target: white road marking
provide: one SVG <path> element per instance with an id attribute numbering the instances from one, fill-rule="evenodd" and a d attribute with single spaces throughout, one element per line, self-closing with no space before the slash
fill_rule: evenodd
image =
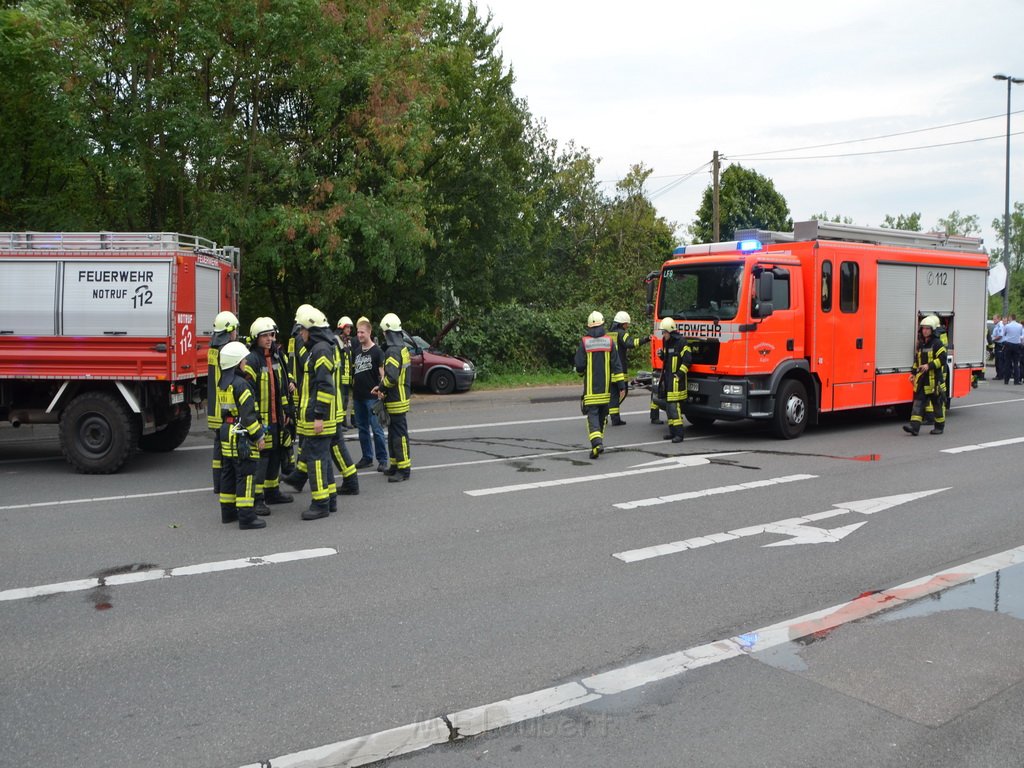
<path id="1" fill-rule="evenodd" d="M 835 509 L 753 526 L 612 554 L 619 560 L 630 563 L 681 552 L 741 538 L 767 534 L 778 534 L 794 537 L 785 541 L 762 545 L 768 547 L 814 543 L 835 543 L 863 525 L 867 521 L 831 530 L 806 525 L 809 523 L 854 512 L 869 515 L 947 490 L 948 488 L 930 490 L 835 504 Z M 804 479 L 810 476 L 792 476 L 797 479 Z"/>
<path id="2" fill-rule="evenodd" d="M 73 499 L 0 506 L 0 511 L 8 510 L 66 505 L 99 502 L 116 501 L 193 493 L 199 493 L 203 492 L 212 493 L 212 487 L 183 489 L 167 491 L 113 496 Z"/>
<path id="3" fill-rule="evenodd" d="M 464 491 L 465 494 L 472 496 L 483 496 L 530 490 L 619 478 L 686 467 L 710 465 L 710 457 L 737 455 L 742 452 L 719 453 L 671 457 L 641 464 L 632 469 L 613 472 L 526 483 Z"/>
<path id="4" fill-rule="evenodd" d="M 780 484 L 817 478 L 817 475 L 803 474 L 798 474 L 773 478 L 720 487 L 631 501 L 614 504 L 613 506 L 620 509 L 633 509 L 690 500 L 694 499 Z"/>
<path id="5" fill-rule="evenodd" d="M 1015 444 L 1024 443 L 1024 437 L 1013 438 L 1000 440 L 945 449 L 940 452 L 951 454 L 957 454 L 992 448 L 1002 447 Z"/>
<path id="6" fill-rule="evenodd" d="M 748 632 L 540 690 L 446 715 L 249 764 L 241 768 L 347 768 L 364 765 L 494 730 L 568 709 L 683 674 L 691 670 L 734 658 L 760 652 L 894 608 L 1024 562 L 1024 545 L 821 610 Z"/>
<path id="7" fill-rule="evenodd" d="M 97 578 L 92 578 L 0 591 L 0 601 L 11 601 L 61 593 L 87 590 L 102 586 L 112 586 L 171 578 L 177 576 L 187 576 L 218 572 L 329 556 L 339 553 L 335 548 L 316 548 L 231 560 L 196 564 L 167 569 L 153 569 L 137 571 Z"/>

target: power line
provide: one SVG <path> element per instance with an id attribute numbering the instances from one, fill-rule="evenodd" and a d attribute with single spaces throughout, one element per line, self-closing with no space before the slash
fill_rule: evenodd
<path id="1" fill-rule="evenodd" d="M 1004 118 L 1006 113 L 930 127 L 864 138 L 856 139 L 791 148 L 752 153 L 734 154 L 730 156 L 734 159 L 742 159 L 755 156 L 759 157 L 772 154 L 778 154 L 852 144 L 885 139 L 961 126 L 984 121 Z M 1024 110 L 1018 110 L 1010 114 L 1021 114 Z"/>
<path id="2" fill-rule="evenodd" d="M 789 157 L 765 157 L 749 155 L 739 156 L 730 155 L 727 159 L 735 159 L 739 157 L 747 161 L 788 161 L 828 159 L 897 153 L 975 143 L 997 139 L 1005 139 L 1006 133 L 998 135 L 958 141 L 892 149 L 867 151 L 861 152 Z M 1024 131 L 1018 131 L 1009 135 L 1024 135 Z"/>

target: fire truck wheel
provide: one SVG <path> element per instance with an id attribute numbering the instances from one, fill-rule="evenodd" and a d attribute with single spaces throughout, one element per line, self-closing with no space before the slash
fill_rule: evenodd
<path id="1" fill-rule="evenodd" d="M 783 439 L 793 439 L 802 434 L 806 426 L 809 415 L 809 405 L 806 390 L 802 383 L 794 379 L 787 379 L 780 385 L 776 399 L 775 411 L 773 421 L 773 431 L 776 437 Z"/>
<path id="2" fill-rule="evenodd" d="M 173 451 L 182 444 L 190 432 L 192 421 L 191 411 L 186 411 L 183 417 L 171 422 L 158 432 L 141 436 L 139 442 L 140 449 L 147 452 L 161 453 Z"/>
<path id="3" fill-rule="evenodd" d="M 109 474 L 117 471 L 134 452 L 138 444 L 138 428 L 123 402 L 113 395 L 102 392 L 87 392 L 75 397 L 61 415 L 60 428 L 61 449 L 65 457 L 79 472 L 87 474 Z"/>

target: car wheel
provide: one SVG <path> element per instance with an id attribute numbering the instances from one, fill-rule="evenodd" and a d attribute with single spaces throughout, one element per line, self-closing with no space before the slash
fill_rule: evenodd
<path id="1" fill-rule="evenodd" d="M 444 369 L 440 369 L 432 372 L 429 378 L 429 387 L 431 391 L 437 394 L 451 394 L 455 389 L 455 379 L 452 372 Z"/>

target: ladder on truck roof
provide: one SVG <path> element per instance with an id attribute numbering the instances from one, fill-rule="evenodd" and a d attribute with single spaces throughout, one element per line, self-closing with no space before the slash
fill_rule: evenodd
<path id="1" fill-rule="evenodd" d="M 895 246 L 978 253 L 982 251 L 983 238 L 970 237 L 933 232 L 926 233 L 880 227 L 868 227 L 842 223 L 813 220 L 794 223 L 793 241 L 822 240 L 843 241 Z"/>
<path id="2" fill-rule="evenodd" d="M 976 253 L 983 253 L 983 239 L 979 238 L 931 232 L 927 233 L 880 227 L 870 227 L 841 223 L 813 220 L 794 223 L 794 233 L 755 229 L 740 229 L 735 231 L 735 243 L 754 238 L 763 244 L 801 241 L 824 240 L 851 242 Z"/>
<path id="3" fill-rule="evenodd" d="M 170 232 L 48 232 L 22 231 L 18 232 L 0 232 L 0 251 L 39 251 L 72 252 L 92 251 L 107 252 L 137 252 L 141 251 L 170 252 L 186 251 L 208 255 L 235 266 L 238 259 L 238 248 L 230 246 L 218 246 L 216 242 L 199 236 Z"/>

